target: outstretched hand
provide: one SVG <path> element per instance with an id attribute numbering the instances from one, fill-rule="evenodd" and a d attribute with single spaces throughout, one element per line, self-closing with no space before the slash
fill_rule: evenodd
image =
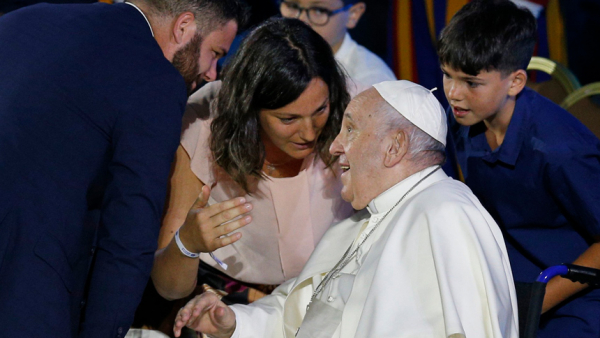
<path id="1" fill-rule="evenodd" d="M 184 307 L 179 310 L 175 320 L 175 324 L 173 329 L 175 337 L 181 336 L 181 329 L 186 326 L 192 329 L 212 336 L 218 338 L 229 338 L 235 330 L 236 324 L 235 314 L 227 305 L 220 301 L 218 296 L 210 292 L 205 292 L 188 302 Z"/>
<path id="2" fill-rule="evenodd" d="M 180 230 L 181 239 L 185 246 L 192 252 L 210 252 L 222 247 L 234 243 L 242 237 L 241 233 L 232 233 L 236 230 L 250 223 L 252 219 L 250 215 L 245 215 L 252 210 L 252 205 L 246 202 L 245 198 L 235 198 L 212 205 L 208 205 L 208 201 L 210 196 L 210 187 L 204 185 L 199 196 L 190 209 L 187 216 L 184 224 Z"/>

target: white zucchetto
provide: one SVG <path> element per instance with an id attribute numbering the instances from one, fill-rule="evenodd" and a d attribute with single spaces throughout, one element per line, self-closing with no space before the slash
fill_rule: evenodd
<path id="1" fill-rule="evenodd" d="M 404 80 L 398 81 L 386 81 L 374 85 L 374 87 L 384 99 L 387 102 L 403 116 L 417 127 L 441 143 L 445 146 L 446 142 L 447 126 L 446 115 L 440 103 L 430 90 L 412 82 Z"/>

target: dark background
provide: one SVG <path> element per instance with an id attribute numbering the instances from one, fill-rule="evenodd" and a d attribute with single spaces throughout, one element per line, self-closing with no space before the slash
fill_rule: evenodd
<path id="1" fill-rule="evenodd" d="M 582 85 L 593 82 L 600 81 L 600 45 L 598 36 L 600 36 L 600 0 L 560 0 L 561 8 L 564 17 L 567 40 L 567 49 L 569 61 L 568 66 L 578 78 Z M 354 39 L 360 44 L 366 47 L 381 57 L 391 66 L 394 52 L 392 47 L 388 42 L 393 34 L 392 29 L 392 2 L 400 0 L 363 0 L 367 5 L 367 10 L 357 27 L 350 32 Z M 278 15 L 278 9 L 277 0 L 246 0 L 252 8 L 251 24 L 256 24 L 273 15 Z M 0 12 L 5 13 L 32 4 L 43 1 L 35 0 L 0 0 Z M 59 3 L 75 3 L 96 2 L 96 0 L 48 0 L 42 2 Z"/>

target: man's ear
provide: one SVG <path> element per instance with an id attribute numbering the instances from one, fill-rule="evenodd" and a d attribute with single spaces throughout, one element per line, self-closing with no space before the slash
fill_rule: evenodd
<path id="1" fill-rule="evenodd" d="M 394 166 L 400 162 L 408 152 L 409 144 L 405 131 L 401 130 L 394 134 L 393 134 L 386 147 L 384 159 L 384 163 L 385 167 L 389 168 Z"/>
<path id="2" fill-rule="evenodd" d="M 516 96 L 517 95 L 522 91 L 525 86 L 526 85 L 528 76 L 525 70 L 519 69 L 510 75 L 512 79 L 510 85 L 508 93 L 508 95 L 512 96 Z"/>
<path id="3" fill-rule="evenodd" d="M 349 9 L 349 17 L 346 26 L 347 29 L 352 29 L 355 27 L 366 10 L 366 4 L 363 2 L 359 2 L 355 4 Z"/>
<path id="4" fill-rule="evenodd" d="M 195 36 L 197 29 L 195 18 L 194 14 L 190 12 L 185 12 L 178 15 L 173 24 L 172 31 L 172 38 L 175 44 L 180 45 L 185 45 Z"/>

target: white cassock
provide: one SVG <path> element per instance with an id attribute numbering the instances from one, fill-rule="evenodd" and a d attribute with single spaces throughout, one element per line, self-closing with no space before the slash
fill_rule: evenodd
<path id="1" fill-rule="evenodd" d="M 331 227 L 321 240 L 299 277 L 283 284 L 270 295 L 250 305 L 233 305 L 237 326 L 233 338 L 255 337 L 334 337 L 338 338 L 359 337 L 389 337 L 416 338 L 463 337 L 472 338 L 495 337 L 518 338 L 518 329 L 516 296 L 509 262 L 502 235 L 496 223 L 466 185 L 452 179 L 439 170 L 416 186 L 381 223 L 359 249 L 357 257 L 344 268 L 338 278 L 333 279 L 311 305 L 307 315 L 306 308 L 317 285 L 339 260 L 350 245 L 356 246 L 369 231 L 417 182 L 436 168 L 430 167 L 404 180 L 375 198 L 366 209 Z"/>

